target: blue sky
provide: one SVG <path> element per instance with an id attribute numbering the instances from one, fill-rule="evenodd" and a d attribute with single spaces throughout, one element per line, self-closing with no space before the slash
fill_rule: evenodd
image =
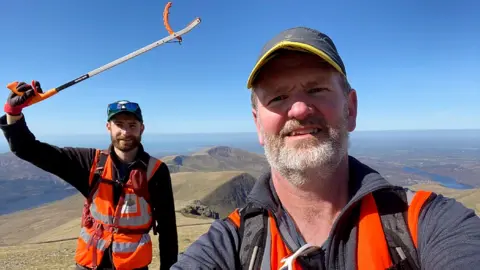
<path id="1" fill-rule="evenodd" d="M 46 101 L 25 109 L 25 114 L 30 128 L 37 134 L 105 134 L 106 103 L 123 98 L 139 102 L 143 108 L 148 133 L 247 132 L 255 130 L 252 120 L 246 80 L 260 49 L 267 40 L 283 29 L 301 25 L 316 28 L 332 37 L 345 63 L 352 86 L 358 91 L 359 107 L 357 130 L 480 128 L 480 18 L 480 2 L 476 1 L 379 1 L 300 1 L 294 4 L 290 1 L 173 1 L 170 17 L 171 26 L 178 31 L 198 15 L 203 21 L 196 29 L 184 36 L 184 44 L 166 44 L 66 90 Z M 8 95 L 7 83 L 16 80 L 29 82 L 33 79 L 40 80 L 44 89 L 55 87 L 167 35 L 162 23 L 162 12 L 167 1 L 86 0 L 79 2 L 54 0 L 46 1 L 21 0 L 3 2 L 0 6 L 4 11 L 0 17 L 0 35 L 4 37 L 1 43 L 0 85 L 4 85 L 4 98 Z"/>

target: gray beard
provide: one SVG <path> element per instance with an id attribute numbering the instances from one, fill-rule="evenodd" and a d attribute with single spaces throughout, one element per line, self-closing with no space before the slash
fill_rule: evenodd
<path id="1" fill-rule="evenodd" d="M 317 134 L 316 138 L 306 139 L 298 143 L 294 146 L 286 146 L 284 136 L 267 134 L 262 130 L 265 141 L 264 149 L 267 160 L 272 168 L 289 181 L 293 185 L 297 187 L 326 184 L 324 179 L 329 179 L 334 173 L 347 154 L 349 145 L 349 133 L 346 126 L 347 122 L 345 115 L 340 124 L 336 127 L 325 127 L 320 134 Z"/>

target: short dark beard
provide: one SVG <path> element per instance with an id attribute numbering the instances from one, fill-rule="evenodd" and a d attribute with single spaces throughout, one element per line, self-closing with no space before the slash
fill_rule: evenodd
<path id="1" fill-rule="evenodd" d="M 141 142 L 141 135 L 137 137 L 132 136 L 130 137 L 127 138 L 130 139 L 133 141 L 130 144 L 123 146 L 120 144 L 120 140 L 125 139 L 127 139 L 123 137 L 121 137 L 115 138 L 112 134 L 111 136 L 111 141 L 113 146 L 123 152 L 129 152 L 133 150 L 139 146 Z"/>

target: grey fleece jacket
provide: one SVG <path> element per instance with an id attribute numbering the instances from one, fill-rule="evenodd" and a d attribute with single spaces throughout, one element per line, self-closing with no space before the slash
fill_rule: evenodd
<path id="1" fill-rule="evenodd" d="M 474 212 L 455 200 L 441 195 L 433 194 L 423 208 L 419 217 L 418 242 L 418 251 L 421 269 L 431 270 L 448 269 L 480 269 L 480 219 Z M 392 187 L 379 173 L 352 157 L 349 157 L 350 173 L 350 200 L 337 219 L 327 240 L 318 252 L 311 253 L 306 263 L 313 269 L 355 269 L 357 223 L 355 218 L 358 213 L 358 207 L 352 206 L 367 194 L 377 189 Z M 198 239 L 180 256 L 178 262 L 169 269 L 235 269 L 238 264 L 239 237 L 236 227 L 226 220 L 215 220 L 207 232 Z M 266 174 L 256 183 L 247 200 L 272 211 L 279 217 L 279 226 L 283 226 L 288 235 L 283 235 L 294 251 L 299 248 L 306 242 L 298 232 L 291 217 L 282 208 L 272 184 L 270 174 Z"/>

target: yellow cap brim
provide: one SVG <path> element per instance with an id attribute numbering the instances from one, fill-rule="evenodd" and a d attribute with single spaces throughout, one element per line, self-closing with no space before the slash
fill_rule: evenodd
<path id="1" fill-rule="evenodd" d="M 256 77 L 260 68 L 266 64 L 270 60 L 275 56 L 274 52 L 280 49 L 285 49 L 295 51 L 301 51 L 311 53 L 316 55 L 320 57 L 327 62 L 339 72 L 345 76 L 344 72 L 343 72 L 341 67 L 329 56 L 324 52 L 310 45 L 304 43 L 288 41 L 283 41 L 278 43 L 264 54 L 257 62 L 250 74 L 247 83 L 247 88 L 250 89 L 252 88 L 252 83 Z"/>

